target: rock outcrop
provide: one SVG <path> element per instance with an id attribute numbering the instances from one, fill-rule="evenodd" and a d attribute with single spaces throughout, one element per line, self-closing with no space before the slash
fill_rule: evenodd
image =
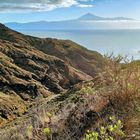
<path id="1" fill-rule="evenodd" d="M 65 41 L 53 39 L 41 39 L 29 36 L 24 35 L 20 33 L 14 31 L 1 24 L 0 25 L 0 102 L 0 125 L 21 115 L 27 112 L 28 108 L 32 105 L 32 103 L 41 98 L 45 97 L 45 98 L 53 94 L 63 93 L 79 82 L 91 80 L 97 72 L 99 68 L 97 62 L 94 63 L 94 57 L 94 52 L 86 50 L 86 49 L 70 41 Z M 102 60 L 102 57 L 99 53 L 97 59 L 95 61 L 98 59 Z M 92 64 L 97 71 L 91 71 L 92 67 L 91 66 Z M 5 101 L 7 97 L 7 103 Z"/>
<path id="2" fill-rule="evenodd" d="M 42 38 L 42 39 L 35 37 L 24 35 L 20 33 L 14 31 L 8 28 L 1 24 L 0 29 L 2 29 L 2 35 L 0 32 L 0 39 L 4 39 L 9 41 L 16 42 L 21 44 L 30 45 L 36 48 L 44 53 L 55 56 L 61 59 L 76 69 L 77 69 L 93 77 L 95 77 L 96 73 L 97 73 L 102 70 L 102 69 L 104 66 L 104 60 L 102 56 L 102 55 L 95 51 L 91 51 L 87 49 L 80 45 L 76 44 L 76 43 L 69 40 L 62 40 L 47 38 Z"/>

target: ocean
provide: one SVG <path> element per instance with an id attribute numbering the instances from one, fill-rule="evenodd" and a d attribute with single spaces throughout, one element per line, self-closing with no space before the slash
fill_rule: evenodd
<path id="1" fill-rule="evenodd" d="M 104 55 L 105 54 L 109 54 L 114 53 L 114 55 L 118 55 L 119 54 L 125 56 L 126 56 L 129 58 L 133 57 L 133 59 L 140 59 L 140 30 L 135 29 L 131 30 L 126 29 L 122 29 L 120 30 L 62 30 L 64 31 L 56 30 L 17 30 L 19 31 L 25 34 L 26 34 L 38 37 L 45 38 L 49 37 L 53 38 L 62 39 L 71 40 L 91 50 L 97 51 Z"/>

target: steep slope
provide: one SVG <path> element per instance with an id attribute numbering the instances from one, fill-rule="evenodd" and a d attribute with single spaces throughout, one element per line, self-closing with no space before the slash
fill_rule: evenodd
<path id="1" fill-rule="evenodd" d="M 14 119 L 18 116 L 22 116 L 22 114 L 26 113 L 28 109 L 34 101 L 36 104 L 36 100 L 41 99 L 57 93 L 62 93 L 67 90 L 73 85 L 82 81 L 91 80 L 92 77 L 79 70 L 78 70 L 66 63 L 62 60 L 54 56 L 48 55 L 31 46 L 27 39 L 27 42 L 25 36 L 19 33 L 13 31 L 9 29 L 3 25 L 0 25 L 0 82 L 0 125 L 6 122 Z"/>
<path id="2" fill-rule="evenodd" d="M 81 81 L 85 80 L 89 80 L 92 78 L 91 77 L 80 71 L 79 71 L 68 65 L 58 58 L 44 54 L 44 53 L 30 46 L 21 46 L 20 44 L 8 42 L 9 41 L 0 40 L 0 68 L 1 66 L 0 73 L 0 108 L 0 124 L 4 121 L 13 119 L 20 114 L 22 114 L 26 112 L 27 104 L 30 105 L 30 103 L 38 97 L 47 97 L 52 94 L 54 93 L 58 93 L 63 92 L 69 88 L 73 85 Z M 13 103 L 13 98 L 16 102 Z M 6 104 L 5 105 L 5 100 L 7 100 Z"/>
<path id="3" fill-rule="evenodd" d="M 91 81 L 86 82 L 82 82 L 76 85 L 67 92 L 63 94 L 55 96 L 38 104 L 30 110 L 29 114 L 23 115 L 25 116 L 14 121 L 0 129 L 0 134 L 1 140 L 27 140 L 31 139 L 40 140 L 50 140 L 48 139 L 57 140 L 86 140 L 90 138 L 92 140 L 103 140 L 107 139 L 118 140 L 140 140 L 140 113 L 139 109 L 140 105 L 140 96 L 139 91 L 140 83 L 138 78 L 140 75 L 140 68 L 133 67 L 134 69 L 125 68 L 118 71 L 120 66 L 115 63 L 116 68 L 107 66 L 107 71 L 104 71 L 98 78 Z M 132 74 L 129 74 L 131 70 Z"/>
<path id="4" fill-rule="evenodd" d="M 69 52 L 76 52 L 77 57 L 81 60 L 80 56 L 86 58 L 85 53 L 79 51 L 84 49 L 87 54 L 88 60 L 91 52 L 82 48 L 73 45 L 65 46 L 66 45 L 64 41 L 49 39 L 42 39 L 26 36 L 8 29 L 6 26 L 1 25 L 2 29 L 0 31 L 3 35 L 0 40 L 0 140 L 44 140 L 53 139 L 62 140 L 67 139 L 71 140 L 88 139 L 99 139 L 129 140 L 140 140 L 140 87 L 140 66 L 138 60 L 131 63 L 127 63 L 122 65 L 120 57 L 118 58 L 105 58 L 105 66 L 100 74 L 91 81 L 92 77 L 66 63 L 67 61 L 63 61 L 65 55 L 67 58 L 71 55 L 66 55 Z M 49 43 L 45 41 L 47 40 L 51 41 L 51 43 L 46 45 L 51 46 L 56 53 L 59 52 L 66 54 L 62 55 L 62 59 L 48 54 L 46 49 L 40 51 L 41 44 L 45 47 L 44 42 Z M 77 65 L 80 62 L 76 62 Z"/>
<path id="5" fill-rule="evenodd" d="M 67 63 L 74 67 L 75 68 L 80 70 L 89 75 L 93 77 L 102 69 L 104 65 L 104 61 L 102 56 L 98 53 L 94 51 L 90 51 L 83 47 L 69 40 L 65 41 L 64 40 L 50 39 L 46 39 L 43 41 L 40 40 L 36 41 L 32 41 L 31 44 L 38 49 L 48 54 L 53 55 L 63 60 Z"/>
<path id="6" fill-rule="evenodd" d="M 24 35 L 7 28 L 3 25 L 0 25 L 0 29 L 2 33 L 0 33 L 0 39 L 4 39 L 7 40 L 14 42 L 20 43 L 21 44 L 30 45 L 42 51 L 47 54 L 56 56 L 57 57 L 63 60 L 70 65 L 75 68 L 82 71 L 87 74 L 94 77 L 98 71 L 99 71 L 102 69 L 104 61 L 102 56 L 97 52 L 93 51 L 90 51 L 82 46 L 79 45 L 71 41 L 67 40 L 61 40 L 46 38 L 47 39 L 42 39 L 34 37 Z"/>
<path id="7" fill-rule="evenodd" d="M 44 97 L 47 97 L 54 94 L 62 93 L 66 91 L 76 84 L 82 81 L 88 81 L 92 79 L 96 74 L 103 66 L 103 60 L 101 55 L 96 52 L 90 51 L 82 47 L 71 41 L 58 40 L 54 39 L 42 39 L 24 35 L 8 28 L 2 24 L 0 24 L 0 126 L 4 123 L 14 119 L 26 113 L 32 104 L 36 103 Z"/>

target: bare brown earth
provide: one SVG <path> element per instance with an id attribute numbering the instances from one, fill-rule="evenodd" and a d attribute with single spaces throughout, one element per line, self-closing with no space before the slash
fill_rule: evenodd
<path id="1" fill-rule="evenodd" d="M 105 97 L 101 94 L 109 91 L 109 89 L 102 89 L 91 94 L 87 93 L 83 93 L 83 92 L 79 90 L 83 87 L 81 86 L 86 86 L 86 83 L 82 83 L 77 85 L 73 88 L 64 94 L 62 95 L 58 95 L 52 96 L 43 102 L 41 102 L 30 110 L 30 113 L 25 115 L 21 118 L 19 118 L 9 124 L 5 125 L 1 128 L 0 135 L 2 139 L 3 140 L 7 140 L 12 138 L 23 139 L 28 140 L 30 136 L 28 135 L 27 130 L 29 126 L 33 126 L 34 128 L 31 138 L 35 140 L 47 140 L 47 138 L 43 132 L 42 130 L 45 128 L 51 128 L 52 134 L 52 139 L 65 140 L 63 139 L 70 140 L 77 140 L 83 137 L 83 135 L 88 128 L 92 126 L 93 127 L 97 125 L 96 123 L 100 118 L 100 116 L 104 116 L 108 115 L 106 110 L 110 111 L 109 100 L 109 95 L 108 93 Z M 88 85 L 93 86 L 93 82 L 89 83 L 88 84 Z M 48 117 L 51 112 L 51 119 Z M 112 91 L 109 92 L 113 92 L 113 89 Z"/>
<path id="2" fill-rule="evenodd" d="M 94 77 L 95 76 L 97 72 L 101 71 L 103 66 L 104 66 L 104 61 L 103 57 L 99 53 L 95 51 L 91 51 L 69 40 L 62 40 L 47 38 L 42 39 L 35 37 L 24 35 L 20 33 L 14 31 L 8 28 L 3 25 L 1 25 L 0 28 L 1 29 L 0 34 L 0 39 L 9 40 L 7 41 L 15 42 L 26 45 L 30 45 L 36 48 L 44 53 L 55 56 L 61 59 L 73 67 L 84 72 L 89 75 Z"/>
<path id="3" fill-rule="evenodd" d="M 97 63 L 97 60 L 101 60 L 101 64 L 103 60 L 101 55 L 95 52 L 89 51 L 82 47 L 77 44 L 70 41 L 65 41 L 53 39 L 41 39 L 24 35 L 14 31 L 0 24 L 0 125 L 1 125 L 14 119 L 19 116 L 21 116 L 27 112 L 28 108 L 32 107 L 32 102 L 39 98 L 47 97 L 53 94 L 63 93 L 74 85 L 82 81 L 90 81 L 100 68 L 103 66 Z M 94 67 L 94 72 L 91 71 L 92 67 Z M 65 54 L 62 53 L 64 50 Z"/>
<path id="4" fill-rule="evenodd" d="M 4 98 L 2 95 L 15 96 L 15 98 L 20 99 L 19 102 L 21 104 L 21 100 L 26 101 L 30 101 L 30 100 L 40 96 L 45 97 L 49 96 L 50 94 L 63 92 L 71 86 L 81 81 L 86 80 L 90 80 L 92 77 L 66 64 L 61 60 L 58 58 L 51 56 L 45 54 L 35 49 L 30 46 L 20 46 L 19 44 L 11 43 L 7 41 L 0 41 L 0 68 L 1 66 L 0 73 L 0 89 L 3 94 L 1 94 L 2 103 L 1 101 L 0 104 L 3 104 Z M 14 116 L 19 114 L 18 110 L 22 107 L 17 104 L 17 112 L 14 112 L 15 108 L 14 104 L 10 104 L 7 100 L 7 104 L 4 106 L 1 105 L 2 109 L 1 111 L 1 115 L 2 119 L 10 119 L 11 113 L 13 117 Z M 10 106 L 10 109 L 7 109 L 7 105 Z M 21 113 L 25 112 L 26 110 L 27 109 L 21 111 Z"/>

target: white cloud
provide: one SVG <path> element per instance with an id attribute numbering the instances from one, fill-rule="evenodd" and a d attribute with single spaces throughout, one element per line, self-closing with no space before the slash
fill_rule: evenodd
<path id="1" fill-rule="evenodd" d="M 58 8 L 62 8 L 74 6 L 84 8 L 89 7 L 93 7 L 93 5 L 92 4 L 88 4 L 88 3 L 94 1 L 92 0 L 11 0 L 13 1 L 9 0 L 0 0 L 0 12 L 14 12 L 18 11 L 19 13 L 19 11 L 23 12 L 40 11 L 48 11 Z"/>
<path id="2" fill-rule="evenodd" d="M 93 6 L 94 5 L 83 4 L 78 4 L 78 7 L 85 8 L 89 8 L 87 7 L 92 8 Z"/>

